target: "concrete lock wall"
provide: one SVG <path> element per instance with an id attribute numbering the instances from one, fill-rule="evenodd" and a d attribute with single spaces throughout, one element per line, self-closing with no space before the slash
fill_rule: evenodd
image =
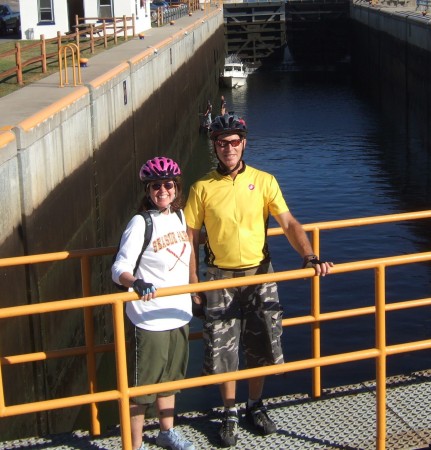
<path id="1" fill-rule="evenodd" d="M 7 237 L 2 244 L 3 254 L 16 255 L 22 255 L 24 250 L 22 235 L 23 231 L 21 220 L 20 200 L 21 194 L 20 172 L 18 157 L 18 148 L 15 134 L 7 130 L 7 132 L 0 132 L 0 189 L 1 195 L 0 234 Z M 9 320 L 2 320 L 0 327 L 0 355 L 6 355 L 26 353 L 31 351 L 32 335 L 29 318 L 16 318 Z M 24 380 L 33 375 L 31 369 L 22 364 L 12 368 L 6 366 L 2 367 L 2 377 L 4 385 L 18 387 L 5 393 L 5 404 L 11 404 L 21 403 L 34 396 L 33 385 L 19 380 Z M 0 276 L 1 302 L 4 307 L 13 306 L 19 298 L 22 303 L 26 303 L 26 275 L 24 267 L 15 268 L 1 269 Z M 24 420 L 7 419 L 5 426 L 0 422 L 0 435 L 4 436 L 9 427 L 14 427 L 18 433 L 24 431 L 26 427 Z M 28 415 L 25 420 L 31 423 L 36 423 L 35 415 Z"/>
<path id="2" fill-rule="evenodd" d="M 190 116 L 194 117 L 217 91 L 219 70 L 224 60 L 223 13 L 219 10 L 166 40 L 156 49 L 148 49 L 86 85 L 74 89 L 60 101 L 17 124 L 9 131 L 0 133 L 0 178 L 2 197 L 0 208 L 0 256 L 5 257 L 112 245 L 116 244 L 139 199 L 138 169 L 145 160 L 158 154 L 166 154 L 178 160 L 183 168 L 191 163 L 186 146 L 198 138 L 197 126 L 190 126 Z M 85 363 L 83 358 L 69 358 L 56 361 L 3 368 L 3 379 L 7 404 L 87 393 Z M 0 293 L 3 307 L 82 296 L 79 261 L 63 261 L 59 263 L 5 269 L 0 269 Z M 8 320 L 6 326 L 0 327 L 1 355 L 11 355 L 39 350 L 73 347 L 84 344 L 83 312 L 75 311 Z M 0 419 L 0 435 L 4 439 L 69 430 L 77 414 L 77 408 L 38 414 L 35 418 L 28 415 Z M 92 260 L 92 289 L 94 295 L 112 291 L 109 269 L 111 257 Z M 96 342 L 112 341 L 112 321 L 110 308 L 95 308 Z"/>
<path id="3" fill-rule="evenodd" d="M 400 14 L 368 5 L 351 4 L 351 15 L 353 22 L 353 72 L 359 83 L 363 85 L 367 92 L 378 101 L 385 114 L 400 123 L 401 128 L 407 129 L 412 136 L 419 136 L 426 142 L 430 142 L 431 108 L 431 88 L 429 82 L 431 71 L 431 32 L 427 19 L 413 12 Z"/>

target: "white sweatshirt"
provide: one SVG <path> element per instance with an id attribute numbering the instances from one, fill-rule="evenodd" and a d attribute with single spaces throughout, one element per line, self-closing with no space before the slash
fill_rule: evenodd
<path id="1" fill-rule="evenodd" d="M 151 283 L 157 288 L 189 284 L 189 267 L 191 248 L 186 231 L 185 219 L 181 222 L 176 213 L 165 214 L 149 210 L 153 221 L 153 231 L 151 239 L 141 258 L 139 267 L 135 274 L 135 278 L 141 278 L 146 282 Z M 169 330 L 181 327 L 190 321 L 192 317 L 192 307 L 190 293 L 172 296 L 158 297 L 149 301 L 138 300 L 126 303 L 126 314 L 135 326 L 152 331 L 160 331 Z M 120 285 L 119 276 L 125 272 L 132 273 L 143 244 L 145 235 L 145 219 L 140 215 L 135 215 L 128 224 L 121 238 L 120 247 L 116 260 L 112 267 L 112 279 Z"/>

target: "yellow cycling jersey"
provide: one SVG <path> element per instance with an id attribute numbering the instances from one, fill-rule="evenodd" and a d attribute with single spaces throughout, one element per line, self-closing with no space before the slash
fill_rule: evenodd
<path id="1" fill-rule="evenodd" d="M 195 183 L 191 188 L 184 212 L 186 217 L 187 225 L 194 229 L 200 229 L 204 224 L 208 235 L 209 264 L 222 268 L 231 269 L 239 269 L 257 266 L 267 257 L 266 250 L 266 231 L 269 214 L 278 215 L 289 210 L 276 179 L 271 174 L 246 166 L 244 170 L 239 173 L 234 180 L 229 176 L 224 176 L 214 170 Z"/>

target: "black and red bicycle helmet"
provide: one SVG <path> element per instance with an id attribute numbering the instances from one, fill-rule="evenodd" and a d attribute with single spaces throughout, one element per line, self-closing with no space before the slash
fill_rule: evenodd
<path id="1" fill-rule="evenodd" d="M 232 134 L 237 134 L 240 136 L 245 137 L 247 133 L 247 128 L 244 119 L 238 117 L 236 114 L 228 114 L 217 116 L 213 121 L 210 126 L 210 136 L 212 140 L 216 140 L 219 136 L 223 135 Z"/>

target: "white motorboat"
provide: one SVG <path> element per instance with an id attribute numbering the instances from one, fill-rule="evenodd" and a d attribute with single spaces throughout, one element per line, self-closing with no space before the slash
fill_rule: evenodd
<path id="1" fill-rule="evenodd" d="M 223 72 L 220 75 L 220 80 L 226 87 L 235 88 L 241 87 L 245 84 L 248 74 L 247 68 L 241 60 L 233 55 L 226 58 Z"/>

